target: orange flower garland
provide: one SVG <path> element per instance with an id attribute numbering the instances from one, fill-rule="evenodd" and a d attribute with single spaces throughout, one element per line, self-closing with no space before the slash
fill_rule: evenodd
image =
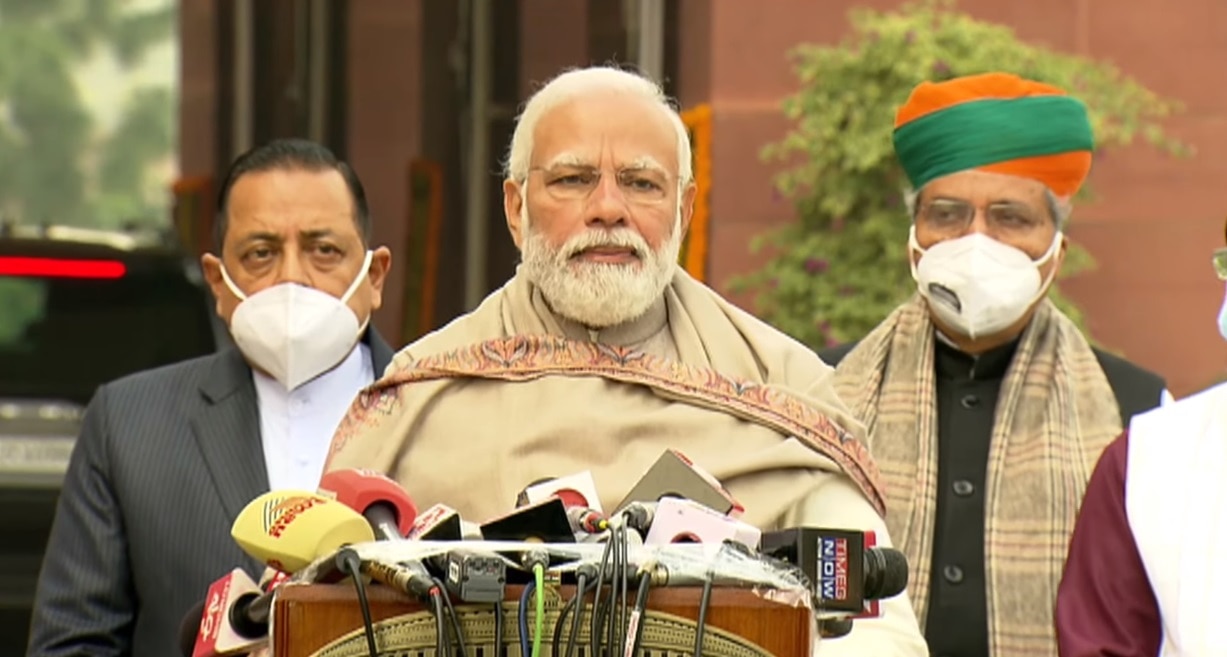
<path id="1" fill-rule="evenodd" d="M 681 113 L 681 117 L 691 136 L 693 159 L 693 176 L 697 188 L 692 219 L 683 254 L 683 265 L 686 271 L 698 281 L 705 281 L 708 248 L 710 211 L 709 200 L 712 164 L 711 159 L 712 113 L 710 105 L 702 104 Z"/>

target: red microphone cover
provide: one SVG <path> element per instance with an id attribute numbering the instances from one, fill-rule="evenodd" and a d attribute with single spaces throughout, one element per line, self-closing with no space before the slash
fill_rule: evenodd
<path id="1" fill-rule="evenodd" d="M 397 527 L 403 537 L 412 529 L 417 516 L 417 509 L 407 492 L 396 482 L 385 475 L 371 470 L 361 469 L 342 469 L 324 473 L 319 485 L 319 493 L 333 497 L 339 502 L 362 514 L 373 505 L 383 503 L 392 507 L 396 514 Z"/>

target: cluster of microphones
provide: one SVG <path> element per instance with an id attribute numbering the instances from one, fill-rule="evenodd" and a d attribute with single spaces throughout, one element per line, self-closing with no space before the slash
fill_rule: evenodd
<path id="1" fill-rule="evenodd" d="M 804 527 L 765 532 L 740 520 L 743 508 L 715 478 L 674 450 L 667 450 L 610 514 L 604 512 L 589 472 L 534 482 L 519 494 L 514 511 L 477 525 L 452 508 L 440 503 L 420 512 L 402 486 L 382 474 L 363 470 L 341 470 L 325 473 L 316 492 L 275 490 L 256 498 L 236 517 L 231 534 L 243 551 L 272 568 L 259 584 L 240 567 L 213 583 L 202 600 L 184 619 L 180 640 L 184 657 L 245 655 L 267 646 L 274 594 L 289 582 L 334 583 L 349 579 L 378 582 L 420 601 L 439 616 L 438 632 L 446 632 L 442 617 L 453 603 L 494 604 L 500 616 L 508 585 L 542 586 L 542 575 L 556 568 L 578 582 L 576 596 L 582 606 L 586 593 L 613 595 L 637 590 L 641 612 L 650 586 L 704 587 L 695 652 L 702 655 L 702 625 L 711 586 L 769 587 L 782 581 L 796 581 L 813 608 L 820 637 L 837 638 L 850 632 L 854 620 L 879 616 L 878 601 L 903 593 L 908 581 L 907 561 L 898 550 L 876 546 L 873 532 Z M 609 637 L 608 653 L 633 654 L 643 625 L 611 611 L 598 629 L 593 611 L 590 654 L 600 654 L 599 638 Z M 363 545 L 408 549 L 416 544 L 442 546 L 428 557 L 389 559 L 363 558 Z M 665 551 L 709 557 L 700 570 L 673 567 Z M 715 553 L 733 556 L 722 563 L 751 564 L 757 568 L 723 568 Z M 462 628 L 452 618 L 456 644 L 463 646 Z M 569 634 L 574 643 L 581 614 L 577 610 Z M 778 581 L 752 573 L 784 573 Z M 372 654 L 376 652 L 369 619 L 367 632 Z M 555 639 L 568 634 L 567 629 L 555 627 Z"/>

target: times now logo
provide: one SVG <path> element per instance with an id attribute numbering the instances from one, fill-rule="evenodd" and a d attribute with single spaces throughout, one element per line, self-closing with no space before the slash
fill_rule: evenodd
<path id="1" fill-rule="evenodd" d="M 848 596 L 848 574 L 849 558 L 848 541 L 843 538 L 822 538 L 819 545 L 818 575 L 820 595 L 825 600 L 846 600 Z"/>

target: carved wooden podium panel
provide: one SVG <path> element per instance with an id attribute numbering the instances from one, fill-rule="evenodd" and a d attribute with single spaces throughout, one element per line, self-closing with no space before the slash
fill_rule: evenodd
<path id="1" fill-rule="evenodd" d="M 286 585 L 276 596 L 272 613 L 272 635 L 275 657 L 311 657 L 323 651 L 330 656 L 367 655 L 361 612 L 352 583 L 324 585 Z M 810 654 L 811 610 L 762 599 L 749 590 L 715 588 L 712 592 L 707 615 L 704 653 L 720 655 L 774 655 L 778 657 L 804 657 Z M 669 626 L 665 632 L 675 640 L 693 640 L 693 621 L 698 618 L 700 588 L 653 588 L 648 599 L 649 616 L 655 619 L 645 626 L 645 653 L 653 657 L 689 654 L 693 649 L 680 647 L 650 649 L 647 634 L 653 623 Z M 373 623 L 427 612 L 425 607 L 386 586 L 372 585 L 367 589 Z M 521 586 L 506 587 L 504 641 L 506 657 L 519 657 L 516 617 Z M 468 657 L 492 657 L 492 631 L 484 637 L 474 635 L 468 642 Z M 384 653 L 410 657 L 434 655 L 434 649 L 405 648 L 394 645 Z M 493 605 L 456 604 L 459 614 L 487 614 L 493 618 Z M 554 616 L 547 611 L 542 655 L 549 655 Z M 561 586 L 554 595 L 553 603 L 571 598 L 573 586 Z M 338 647 L 347 634 L 349 638 L 344 649 Z M 575 654 L 587 655 L 586 648 Z"/>

